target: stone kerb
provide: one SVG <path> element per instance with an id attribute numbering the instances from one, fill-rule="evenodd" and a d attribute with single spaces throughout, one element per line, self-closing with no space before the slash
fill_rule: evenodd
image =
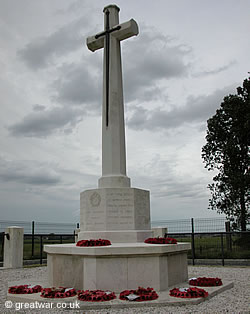
<path id="1" fill-rule="evenodd" d="M 23 267 L 23 252 L 24 230 L 22 227 L 12 226 L 5 229 L 5 234 L 9 234 L 9 239 L 5 236 L 4 243 L 4 261 L 3 266 L 7 268 L 19 268 Z"/>

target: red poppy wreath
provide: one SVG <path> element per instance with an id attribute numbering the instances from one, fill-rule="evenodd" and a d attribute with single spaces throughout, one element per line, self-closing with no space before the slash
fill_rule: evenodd
<path id="1" fill-rule="evenodd" d="M 167 237 L 169 238 L 160 237 L 156 237 L 158 238 L 149 238 L 144 241 L 145 243 L 154 244 L 177 244 L 177 240 L 173 238 Z"/>
<path id="2" fill-rule="evenodd" d="M 8 292 L 12 294 L 31 294 L 41 292 L 42 288 L 40 285 L 18 285 L 20 286 L 15 286 L 9 287 Z"/>
<path id="3" fill-rule="evenodd" d="M 80 290 L 77 292 L 78 298 L 81 301 L 94 302 L 98 302 L 109 301 L 115 299 L 116 297 L 115 293 L 110 291 L 94 290 Z"/>
<path id="4" fill-rule="evenodd" d="M 40 296 L 46 298 L 65 298 L 74 296 L 77 294 L 75 289 L 71 288 L 60 287 L 58 288 L 53 287 L 51 288 L 43 288 Z"/>
<path id="5" fill-rule="evenodd" d="M 194 287 L 189 287 L 191 288 L 175 288 L 171 290 L 170 291 L 170 296 L 182 298 L 195 298 L 206 297 L 208 296 L 208 292 L 207 292 L 203 289 L 198 288 Z"/>
<path id="6" fill-rule="evenodd" d="M 220 286 L 222 285 L 222 281 L 221 279 L 216 277 L 216 278 L 203 277 L 199 277 L 197 278 L 190 278 L 189 280 L 189 284 L 193 286 L 207 286 L 205 287 L 214 286 Z"/>
<path id="7" fill-rule="evenodd" d="M 148 301 L 157 299 L 158 297 L 157 293 L 155 292 L 153 288 L 149 288 L 138 287 L 138 289 L 136 290 L 126 290 L 121 292 L 119 298 L 122 300 L 137 301 Z"/>
<path id="8" fill-rule="evenodd" d="M 101 246 L 106 246 L 111 245 L 111 242 L 109 240 L 103 239 L 91 239 L 89 240 L 81 240 L 77 242 L 76 246 L 86 247 Z"/>

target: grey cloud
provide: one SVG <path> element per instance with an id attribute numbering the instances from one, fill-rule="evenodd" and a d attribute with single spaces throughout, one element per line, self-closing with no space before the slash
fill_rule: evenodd
<path id="1" fill-rule="evenodd" d="M 134 100 L 141 101 L 146 101 L 155 100 L 159 98 L 166 101 L 166 97 L 161 89 L 156 85 L 160 80 L 185 75 L 190 67 L 186 64 L 185 59 L 190 53 L 190 48 L 183 45 L 174 45 L 172 39 L 156 32 L 151 31 L 144 34 L 135 39 L 131 44 L 125 42 L 125 49 L 122 56 L 124 64 L 124 95 L 127 102 Z M 56 94 L 55 99 L 62 103 L 70 103 L 75 105 L 84 104 L 88 110 L 94 112 L 99 110 L 102 96 L 102 57 L 103 53 L 100 51 L 93 54 L 89 54 L 79 61 L 74 63 L 64 63 L 59 69 L 59 77 L 54 82 L 52 86 Z"/>
<path id="2" fill-rule="evenodd" d="M 196 178 L 187 179 L 183 178 L 180 180 L 176 177 L 172 180 L 161 181 L 157 184 L 152 187 L 152 194 L 156 197 L 161 197 L 184 198 L 192 198 L 196 199 L 201 198 L 205 198 L 207 197 L 207 193 L 206 182 L 200 182 L 200 180 Z"/>
<path id="3" fill-rule="evenodd" d="M 152 196 L 159 198 L 165 198 L 163 197 L 184 199 L 189 198 L 198 199 L 207 197 L 207 183 L 205 178 L 193 177 L 187 177 L 180 174 L 177 174 L 175 170 L 177 166 L 175 162 L 171 159 L 163 157 L 157 154 L 151 160 L 147 165 L 142 165 L 138 166 L 134 169 L 132 169 L 134 174 L 134 181 L 135 186 L 142 186 L 139 184 L 143 182 L 143 186 L 144 186 L 150 189 Z M 147 173 L 147 176 L 141 174 L 143 173 Z"/>
<path id="4" fill-rule="evenodd" d="M 47 165 L 32 161 L 7 161 L 0 157 L 0 180 L 4 182 L 13 182 L 32 185 L 49 185 L 47 186 L 55 185 L 61 182 L 60 176 L 53 170 Z"/>
<path id="5" fill-rule="evenodd" d="M 57 93 L 56 100 L 63 103 L 70 103 L 75 105 L 79 105 L 84 104 L 85 108 L 91 111 L 94 111 L 98 109 L 97 105 L 99 99 L 99 103 L 101 103 L 101 75 L 95 75 L 93 67 L 90 71 L 84 61 L 80 64 L 77 63 L 64 65 L 60 70 L 60 77 L 53 83 L 53 87 Z"/>
<path id="6" fill-rule="evenodd" d="M 190 96 L 187 98 L 186 105 L 180 108 L 174 108 L 169 111 L 159 108 L 151 110 L 142 109 L 142 107 L 134 107 L 132 116 L 128 120 L 128 126 L 134 129 L 141 130 L 145 129 L 158 130 L 176 128 L 181 126 L 185 123 L 205 122 L 209 117 L 215 114 L 216 109 L 220 107 L 221 102 L 226 95 L 233 91 L 234 87 L 230 86 L 220 90 L 217 90 L 212 94 L 208 96 L 197 96 L 199 97 Z"/>
<path id="7" fill-rule="evenodd" d="M 18 51 L 19 57 L 31 68 L 35 70 L 46 67 L 47 66 L 54 61 L 54 59 L 79 48 L 83 45 L 85 32 L 84 28 L 88 22 L 88 17 L 84 16 L 60 28 L 55 32 L 47 36 L 41 37 L 36 39 L 29 43 L 22 49 Z"/>
<path id="8" fill-rule="evenodd" d="M 33 105 L 33 111 L 43 111 L 47 108 L 43 105 L 42 105 L 37 104 Z"/>
<path id="9" fill-rule="evenodd" d="M 145 129 L 145 121 L 147 121 L 149 116 L 148 110 L 140 106 L 134 108 L 134 112 L 131 118 L 126 120 L 128 121 L 127 122 L 128 126 L 134 129 L 140 130 Z"/>
<path id="10" fill-rule="evenodd" d="M 183 45 L 168 46 L 173 40 L 160 34 L 145 33 L 145 34 L 133 41 L 124 52 L 122 56 L 124 65 L 124 95 L 127 102 L 134 100 L 147 101 L 157 99 L 158 97 L 165 98 L 157 84 L 159 80 L 185 75 L 189 67 L 185 62 L 185 57 L 189 55 L 190 49 Z M 98 109 L 101 102 L 102 82 L 102 66 L 101 59 L 102 53 L 97 52 L 95 56 L 89 56 L 77 63 L 71 64 L 64 64 L 60 70 L 60 78 L 55 81 L 53 86 L 57 93 L 57 100 L 65 103 L 69 102 L 73 104 L 85 104 L 89 110 L 94 111 Z"/>
<path id="11" fill-rule="evenodd" d="M 45 137 L 55 132 L 60 131 L 67 133 L 71 132 L 75 125 L 80 122 L 83 118 L 84 112 L 83 108 L 70 108 L 66 107 L 55 107 L 49 110 L 37 111 L 35 108 L 35 111 L 24 116 L 22 120 L 12 125 L 8 126 L 8 129 L 11 135 L 15 136 L 36 137 Z"/>
<path id="12" fill-rule="evenodd" d="M 69 1 L 69 5 L 65 8 L 63 8 L 57 9 L 56 13 L 60 15 L 63 15 L 76 14 L 80 12 L 78 11 L 82 12 L 83 10 L 85 11 L 90 9 L 88 4 L 84 1 L 80 0 L 77 0 L 71 3 Z M 91 8 L 92 10 L 94 9 L 92 8 Z"/>
<path id="13" fill-rule="evenodd" d="M 227 64 L 223 66 L 217 68 L 213 70 L 209 70 L 196 73 L 192 76 L 196 77 L 201 77 L 211 75 L 217 74 L 219 73 L 227 70 L 237 63 L 235 60 L 233 60 L 231 61 Z"/>
<path id="14" fill-rule="evenodd" d="M 186 59 L 190 55 L 191 49 L 190 47 L 183 45 L 175 44 L 173 38 L 166 36 L 164 36 L 156 31 L 150 31 L 145 27 L 140 36 L 134 39 L 132 43 L 129 44 L 125 43 L 124 55 L 124 75 L 125 95 L 127 102 L 136 99 L 145 99 L 145 92 L 148 92 L 146 100 L 151 100 L 157 95 L 162 96 L 159 89 L 157 88 L 157 84 L 160 80 L 174 78 L 183 76 L 188 73 L 189 65 Z M 156 93 L 154 89 L 158 89 Z"/>

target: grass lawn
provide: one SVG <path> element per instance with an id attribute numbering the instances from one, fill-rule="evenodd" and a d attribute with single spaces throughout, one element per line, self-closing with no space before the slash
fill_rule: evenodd
<path id="1" fill-rule="evenodd" d="M 68 236 L 62 237 L 62 243 L 59 236 L 55 236 L 55 238 L 54 238 L 51 236 L 47 237 L 43 237 L 42 245 L 48 244 L 73 243 L 74 243 L 74 237 L 72 236 Z M 24 247 L 23 251 L 24 259 L 32 259 L 32 239 L 30 235 L 29 237 L 25 237 L 24 242 Z M 39 237 L 36 236 L 34 240 L 34 254 L 33 258 L 40 258 L 40 237 L 38 236 Z M 46 258 L 46 253 L 43 252 L 43 258 Z"/>
<path id="2" fill-rule="evenodd" d="M 222 257 L 222 240 L 220 236 L 209 235 L 195 235 L 194 239 L 195 247 L 195 258 L 200 259 L 210 259 L 208 258 L 214 259 Z M 250 247 L 249 243 L 241 244 L 241 240 L 239 235 L 223 235 L 223 251 L 225 259 L 250 259 Z M 191 236 L 186 238 L 176 237 L 178 242 L 191 242 Z M 192 253 L 193 252 L 189 251 L 188 258 L 192 258 Z"/>

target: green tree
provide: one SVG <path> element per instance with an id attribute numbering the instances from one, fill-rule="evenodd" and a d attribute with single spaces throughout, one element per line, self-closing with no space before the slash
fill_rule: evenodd
<path id="1" fill-rule="evenodd" d="M 221 104 L 220 108 L 216 110 L 216 114 L 207 121 L 207 132 L 206 139 L 207 143 L 202 147 L 202 157 L 206 167 L 209 171 L 217 169 L 217 173 L 213 178 L 213 183 L 208 185 L 211 192 L 211 197 L 209 201 L 209 209 L 216 210 L 220 213 L 224 213 L 228 219 L 234 222 L 233 226 L 240 226 L 241 231 L 246 231 L 247 224 L 249 223 L 250 178 L 249 174 L 250 156 L 250 78 L 244 80 L 243 87 L 237 87 L 237 95 L 230 95 L 226 96 Z"/>

